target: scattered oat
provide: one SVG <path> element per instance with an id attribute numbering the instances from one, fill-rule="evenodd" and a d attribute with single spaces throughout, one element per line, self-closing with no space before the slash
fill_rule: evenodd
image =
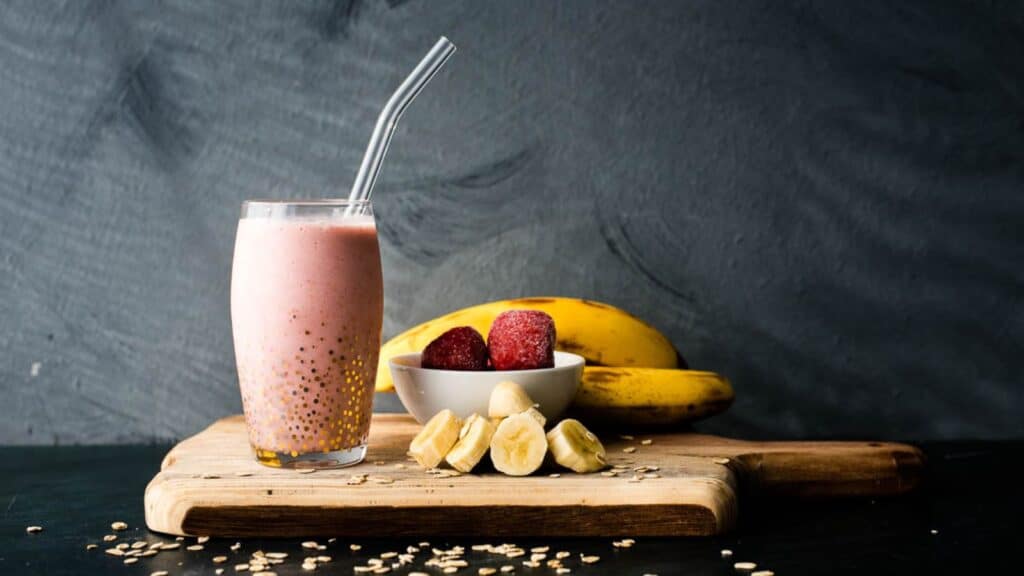
<path id="1" fill-rule="evenodd" d="M 653 440 L 651 439 L 643 439 L 645 440 L 641 440 L 640 444 L 646 446 L 653 444 Z"/>
<path id="2" fill-rule="evenodd" d="M 288 553 L 282 552 L 268 552 L 263 554 L 266 558 L 273 559 L 282 560 L 288 557 Z"/>
<path id="3" fill-rule="evenodd" d="M 210 536 L 198 536 L 197 539 L 197 543 L 200 544 L 204 544 L 210 540 Z"/>
<path id="4" fill-rule="evenodd" d="M 127 529 L 128 527 L 127 523 L 120 521 L 116 521 L 111 524 L 111 529 L 115 531 L 122 531 Z"/>
<path id="5" fill-rule="evenodd" d="M 424 541 L 418 543 L 418 546 L 422 548 L 423 547 L 429 547 L 431 543 Z"/>
<path id="6" fill-rule="evenodd" d="M 149 557 L 157 555 L 159 551 L 156 549 L 149 549 L 138 555 L 141 557 Z"/>
<path id="7" fill-rule="evenodd" d="M 214 570 L 215 575 L 219 576 L 223 574 L 224 573 L 224 569 L 222 568 L 218 568 Z"/>
<path id="8" fill-rule="evenodd" d="M 428 573 L 415 571 L 417 572 L 409 572 L 407 576 L 432 576 Z"/>
<path id="9" fill-rule="evenodd" d="M 125 543 L 120 543 L 114 547 L 118 549 L 124 551 L 128 549 L 129 549 L 129 544 Z"/>
<path id="10" fill-rule="evenodd" d="M 114 556 L 124 556 L 124 551 L 120 549 L 116 548 L 110 548 L 104 550 L 105 553 Z"/>
<path id="11" fill-rule="evenodd" d="M 535 553 L 530 555 L 530 560 L 535 562 L 540 561 L 546 559 L 546 554 L 542 553 Z"/>
<path id="12" fill-rule="evenodd" d="M 180 548 L 180 543 L 178 542 L 173 542 L 175 543 L 171 543 L 161 544 L 160 549 L 163 550 L 174 550 Z"/>
<path id="13" fill-rule="evenodd" d="M 108 535 L 103 536 L 103 541 L 106 542 L 111 542 L 116 540 L 118 535 L 110 534 Z"/>
<path id="14" fill-rule="evenodd" d="M 442 573 L 449 574 L 454 573 L 458 571 L 458 568 L 454 566 L 449 566 L 442 569 Z"/>
<path id="15" fill-rule="evenodd" d="M 716 458 L 712 461 L 716 464 L 724 465 L 730 463 L 730 458 L 726 458 L 722 457 L 724 458 Z"/>
<path id="16" fill-rule="evenodd" d="M 352 544 L 348 547 L 353 551 L 357 551 L 361 550 L 362 546 L 358 544 Z"/>
<path id="17" fill-rule="evenodd" d="M 248 570 L 250 567 L 250 565 L 246 563 L 241 563 L 243 564 L 237 564 L 233 567 L 235 572 L 240 572 Z"/>
<path id="18" fill-rule="evenodd" d="M 123 563 L 127 565 L 133 564 L 138 562 L 138 558 L 134 557 L 128 557 L 123 560 Z"/>
<path id="19" fill-rule="evenodd" d="M 478 570 L 478 575 L 483 576 L 489 576 L 497 573 L 497 569 L 490 567 L 483 567 Z"/>
<path id="20" fill-rule="evenodd" d="M 560 567 L 555 570 L 556 574 L 567 574 L 571 572 L 571 569 L 564 567 Z"/>
<path id="21" fill-rule="evenodd" d="M 561 474 L 559 473 L 553 473 L 549 474 L 550 479 L 551 478 L 557 478 L 561 477 Z"/>
<path id="22" fill-rule="evenodd" d="M 601 557 L 594 555 L 588 555 L 584 556 L 581 556 L 581 562 L 585 564 L 593 564 L 599 561 Z"/>
<path id="23" fill-rule="evenodd" d="M 144 541 L 137 541 L 133 543 L 132 543 L 130 547 L 132 549 L 139 549 L 144 548 L 148 546 L 148 543 Z"/>
<path id="24" fill-rule="evenodd" d="M 738 571 L 751 571 L 755 570 L 757 566 L 756 563 L 750 562 L 736 562 L 734 565 L 734 569 Z"/>
<path id="25" fill-rule="evenodd" d="M 634 437 L 635 436 L 622 434 L 618 436 L 620 439 L 630 441 L 634 440 L 636 438 Z"/>
<path id="26" fill-rule="evenodd" d="M 774 572 L 770 570 L 759 570 L 761 571 L 756 571 L 752 572 L 750 576 L 774 576 Z"/>
<path id="27" fill-rule="evenodd" d="M 606 471 L 599 473 L 602 475 L 600 476 L 610 477 L 614 477 L 618 475 L 618 473 L 613 471 Z"/>
<path id="28" fill-rule="evenodd" d="M 514 571 L 514 566 L 512 565 L 504 565 L 500 567 L 499 571 L 502 573 L 509 573 Z"/>
<path id="29" fill-rule="evenodd" d="M 96 549 L 98 548 L 98 544 L 94 544 L 90 543 L 92 544 L 87 544 L 85 548 L 87 551 L 90 550 Z"/>
<path id="30" fill-rule="evenodd" d="M 301 543 L 301 547 L 307 549 L 315 549 L 319 546 L 317 542 L 313 541 L 305 541 Z"/>
<path id="31" fill-rule="evenodd" d="M 571 553 L 567 551 L 559 551 L 555 554 L 555 558 L 560 560 L 568 557 L 571 556 Z"/>
<path id="32" fill-rule="evenodd" d="M 530 552 L 535 553 L 545 553 L 549 551 L 551 547 L 547 546 L 543 546 L 541 547 L 534 547 L 530 549 Z"/>
<path id="33" fill-rule="evenodd" d="M 636 452 L 636 447 L 634 446 L 629 446 L 627 447 L 622 449 L 622 452 L 627 453 L 632 453 Z"/>
<path id="34" fill-rule="evenodd" d="M 174 539 L 179 542 L 184 541 L 184 537 L 182 536 L 178 536 Z"/>
<path id="35" fill-rule="evenodd" d="M 158 570 L 160 571 L 155 571 L 151 573 L 150 572 L 150 576 L 168 576 L 169 572 L 165 570 Z"/>
<path id="36" fill-rule="evenodd" d="M 220 556 L 215 556 L 212 558 L 212 562 L 216 564 L 225 563 L 228 559 L 228 557 L 223 555 L 218 555 Z"/>
<path id="37" fill-rule="evenodd" d="M 238 551 L 242 546 L 241 542 L 237 542 L 235 543 L 229 547 L 231 551 Z"/>
<path id="38" fill-rule="evenodd" d="M 936 535 L 940 532 L 936 529 L 933 529 L 929 531 L 932 535 Z"/>
<path id="39" fill-rule="evenodd" d="M 394 558 L 398 556 L 397 552 L 390 551 L 388 552 L 381 553 L 379 557 L 384 560 Z"/>
<path id="40" fill-rule="evenodd" d="M 191 551 L 200 551 L 204 549 L 204 546 L 199 544 L 194 544 L 196 545 L 190 545 L 186 547 L 186 550 Z"/>
<path id="41" fill-rule="evenodd" d="M 527 560 L 522 562 L 523 565 L 532 568 L 536 568 L 540 566 L 539 562 Z"/>
<path id="42" fill-rule="evenodd" d="M 262 571 L 258 572 L 254 572 L 252 576 L 277 576 L 276 572 L 270 571 Z"/>

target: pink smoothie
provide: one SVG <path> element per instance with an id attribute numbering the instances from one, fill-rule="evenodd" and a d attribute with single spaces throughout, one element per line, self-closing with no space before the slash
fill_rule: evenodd
<path id="1" fill-rule="evenodd" d="M 242 218 L 237 231 L 231 286 L 231 312 L 236 357 L 244 410 L 251 442 L 261 460 L 273 460 L 271 452 L 295 455 L 342 450 L 365 445 L 372 405 L 383 310 L 383 288 L 378 241 L 373 216 L 354 216 L 331 219 Z"/>

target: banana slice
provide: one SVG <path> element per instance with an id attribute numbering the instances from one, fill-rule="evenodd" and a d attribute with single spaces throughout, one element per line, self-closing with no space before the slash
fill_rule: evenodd
<path id="1" fill-rule="evenodd" d="M 409 452 L 420 465 L 425 468 L 434 468 L 441 462 L 459 438 L 461 423 L 458 417 L 450 409 L 445 409 L 433 416 L 411 442 Z"/>
<path id="2" fill-rule="evenodd" d="M 577 419 L 564 419 L 547 433 L 546 437 L 549 449 L 554 459 L 557 463 L 578 473 L 584 473 L 597 471 L 607 467 L 606 453 L 605 449 L 597 437 L 583 426 Z"/>
<path id="3" fill-rule="evenodd" d="M 511 381 L 503 381 L 496 385 L 490 395 L 488 415 L 491 418 L 501 418 L 523 412 L 533 407 L 534 403 L 519 384 Z"/>
<path id="4" fill-rule="evenodd" d="M 532 406 L 525 411 L 521 412 L 533 418 L 540 424 L 542 428 L 546 425 L 546 419 L 540 411 Z"/>
<path id="5" fill-rule="evenodd" d="M 488 420 L 475 413 L 466 419 L 459 433 L 459 440 L 448 453 L 445 459 L 454 469 L 467 474 L 477 465 L 489 448 L 490 442 L 496 427 Z"/>
<path id="6" fill-rule="evenodd" d="M 539 468 L 543 462 L 548 446 L 543 427 L 529 414 L 519 413 L 507 417 L 500 422 L 490 442 L 490 454 L 492 462 L 497 470 L 511 476 L 523 476 L 531 474 Z"/>

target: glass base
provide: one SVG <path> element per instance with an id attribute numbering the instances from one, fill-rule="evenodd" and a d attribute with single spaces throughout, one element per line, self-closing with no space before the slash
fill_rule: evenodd
<path id="1" fill-rule="evenodd" d="M 291 469 L 327 469 L 340 468 L 357 464 L 363 461 L 368 447 L 364 444 L 353 448 L 335 451 L 299 454 L 294 456 L 290 453 L 272 451 L 256 449 L 257 460 L 262 464 L 271 467 Z"/>

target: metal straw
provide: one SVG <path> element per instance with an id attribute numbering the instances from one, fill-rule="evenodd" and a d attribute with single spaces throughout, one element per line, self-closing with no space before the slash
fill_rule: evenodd
<path id="1" fill-rule="evenodd" d="M 393 94 L 381 111 L 350 193 L 349 201 L 369 200 L 370 196 L 399 120 L 406 108 L 440 69 L 457 48 L 443 35 L 435 44 Z"/>

